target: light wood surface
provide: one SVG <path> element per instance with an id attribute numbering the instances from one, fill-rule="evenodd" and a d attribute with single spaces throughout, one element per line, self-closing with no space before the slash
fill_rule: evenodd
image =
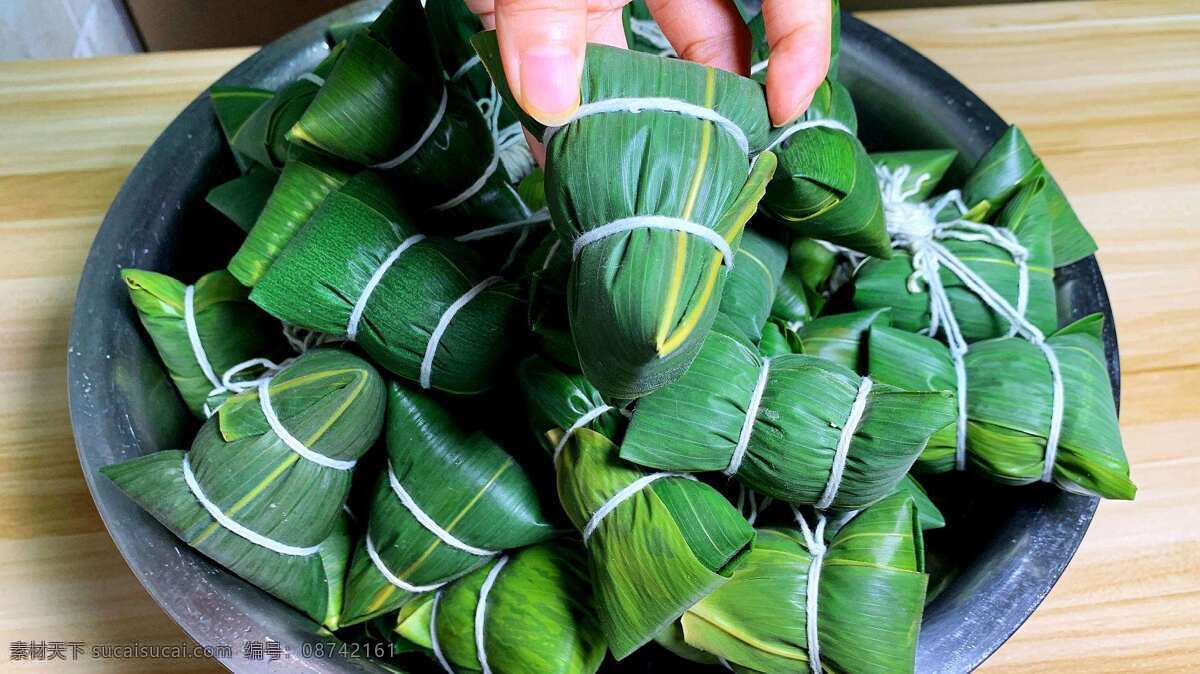
<path id="1" fill-rule="evenodd" d="M 1099 257 L 1115 307 L 1123 364 L 1122 429 L 1140 492 L 1134 503 L 1104 503 L 1077 556 L 1041 609 L 985 666 L 989 671 L 1183 671 L 1200 669 L 1200 459 L 1194 450 L 1200 445 L 1200 189 L 1200 5 L 1192 0 L 1115 0 L 870 13 L 861 16 L 914 46 L 962 80 L 1008 120 L 1020 124 L 1102 246 Z M 251 50 L 224 50 L 76 61 L 0 63 L 0 373 L 0 537 L 0 648 L 20 639 L 95 643 L 179 643 L 188 639 L 140 587 L 113 546 L 91 502 L 76 459 L 66 406 L 65 343 L 75 287 L 91 238 L 122 180 L 150 142 L 187 102 Z M 56 665 L 65 671 L 159 671 L 164 662 L 92 661 Z M 174 671 L 220 671 L 215 662 L 200 660 L 170 663 Z M 24 664 L 20 668 L 47 672 L 56 666 Z"/>

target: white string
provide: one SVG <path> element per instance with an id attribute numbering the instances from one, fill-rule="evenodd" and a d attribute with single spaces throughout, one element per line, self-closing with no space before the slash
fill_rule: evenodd
<path id="1" fill-rule="evenodd" d="M 1043 461 L 1044 465 L 1041 481 L 1049 483 L 1053 477 L 1053 471 L 1063 424 L 1064 401 L 1063 382 L 1060 370 L 1060 366 L 1057 356 L 1051 347 L 1044 342 L 1036 343 L 1044 354 L 1051 369 L 1053 391 L 1051 423 Z"/>
<path id="2" fill-rule="evenodd" d="M 597 228 L 587 231 L 574 240 L 572 257 L 577 258 L 582 249 L 590 244 L 618 233 L 640 229 L 653 229 L 679 231 L 699 237 L 711 244 L 722 256 L 723 263 L 731 270 L 734 262 L 733 252 L 729 244 L 720 234 L 705 226 L 679 218 L 659 215 L 641 215 L 619 219 Z"/>
<path id="3" fill-rule="evenodd" d="M 404 488 L 397 477 L 389 459 L 388 466 L 388 477 L 391 488 L 401 503 L 418 522 L 428 531 L 449 546 L 473 555 L 482 556 L 491 556 L 499 552 L 470 545 L 457 538 L 439 525 L 421 508 Z"/>
<path id="4" fill-rule="evenodd" d="M 807 522 L 800 512 L 796 510 L 795 515 L 811 557 L 806 586 L 806 636 L 810 670 L 811 674 L 822 674 L 818 625 L 818 603 L 820 574 L 827 548 L 824 542 L 825 517 L 818 512 L 815 530 L 810 530 Z"/>
<path id="5" fill-rule="evenodd" d="M 768 378 L 771 358 L 765 357 L 759 370 L 757 380 L 750 399 L 746 409 L 736 446 L 727 467 L 723 472 L 728 476 L 732 476 L 737 473 L 744 458 L 758 413 L 762 398 Z"/>
<path id="6" fill-rule="evenodd" d="M 547 209 L 541 209 L 529 217 L 480 229 L 455 237 L 455 241 L 468 242 L 499 236 L 518 229 L 525 229 L 532 225 L 546 223 L 551 220 Z"/>
<path id="7" fill-rule="evenodd" d="M 474 633 L 477 652 L 477 659 L 481 667 L 482 674 L 491 674 L 491 670 L 488 662 L 485 645 L 485 625 L 487 598 L 497 579 L 498 575 L 510 559 L 505 556 L 499 558 L 486 577 L 480 589 L 474 617 Z"/>
<path id="8" fill-rule="evenodd" d="M 290 346 L 297 354 L 302 354 L 314 348 L 328 344 L 341 342 L 345 341 L 343 337 L 320 332 L 284 322 L 282 329 L 283 336 Z"/>
<path id="9" fill-rule="evenodd" d="M 203 492 L 190 467 L 189 454 L 185 452 L 182 459 L 182 471 L 185 482 L 195 498 L 200 504 L 220 526 L 254 544 L 280 554 L 291 556 L 307 556 L 317 552 L 321 546 L 300 547 L 284 544 L 255 532 L 243 526 L 223 513 L 217 505 L 209 500 Z"/>
<path id="10" fill-rule="evenodd" d="M 769 65 L 769 59 L 765 59 L 752 65 L 750 71 L 750 75 L 752 76 L 766 69 Z"/>
<path id="11" fill-rule="evenodd" d="M 872 380 L 868 377 L 862 377 L 857 392 L 856 396 L 845 423 L 842 427 L 834 455 L 830 474 L 823 493 L 815 505 L 815 509 L 822 510 L 828 509 L 833 502 L 840 487 L 849 450 L 852 440 L 862 420 L 869 394 L 873 386 Z"/>
<path id="12" fill-rule="evenodd" d="M 1043 463 L 1042 481 L 1050 481 L 1062 427 L 1063 405 L 1063 382 L 1056 355 L 1045 343 L 1045 334 L 1026 317 L 1029 293 L 1028 251 L 1009 230 L 961 218 L 968 210 L 958 190 L 952 190 L 931 203 L 908 203 L 907 198 L 917 195 L 928 174 L 919 176 L 914 187 L 904 190 L 903 184 L 910 174 L 910 166 L 892 168 L 877 165 L 887 227 L 894 247 L 909 250 L 914 271 L 908 282 L 910 292 L 919 292 L 918 281 L 922 279 L 927 283 L 930 300 L 930 326 L 925 332 L 934 337 L 940 328 L 945 335 L 955 370 L 958 404 L 956 431 L 955 466 L 958 471 L 966 468 L 967 403 L 967 379 L 964 359 L 969 347 L 962 333 L 939 271 L 943 266 L 954 275 L 991 310 L 1010 324 L 1007 336 L 1019 336 L 1040 347 L 1050 365 L 1052 382 L 1052 416 Z M 946 239 L 981 242 L 997 246 L 1010 254 L 1018 270 L 1018 295 L 1015 307 L 939 241 Z M 936 216 L 949 207 L 956 209 L 960 217 L 946 222 L 938 222 Z"/>
<path id="13" fill-rule="evenodd" d="M 676 52 L 663 33 L 657 22 L 652 19 L 643 19 L 630 17 L 630 32 L 645 41 L 658 50 L 659 56 L 675 56 Z"/>
<path id="14" fill-rule="evenodd" d="M 764 497 L 760 503 L 758 496 L 754 491 L 747 488 L 743 483 L 738 483 L 738 489 L 737 508 L 740 513 L 748 503 L 750 512 L 746 518 L 748 524 L 753 526 L 760 512 L 770 506 L 773 502 L 773 498 L 769 496 Z"/>
<path id="15" fill-rule="evenodd" d="M 823 128 L 840 131 L 854 136 L 856 134 L 850 129 L 841 123 L 834 120 L 822 119 L 805 121 L 796 123 L 782 132 L 761 151 L 766 152 L 778 146 L 792 136 L 802 131 L 815 128 Z"/>
<path id="16" fill-rule="evenodd" d="M 261 410 L 270 428 L 275 434 L 286 446 L 304 459 L 322 466 L 338 470 L 351 470 L 356 464 L 356 460 L 339 460 L 326 456 L 307 447 L 284 427 L 277 415 L 271 402 L 269 390 L 270 378 L 265 378 L 258 384 L 258 394 Z"/>
<path id="17" fill-rule="evenodd" d="M 452 303 L 442 315 L 430 336 L 420 368 L 419 381 L 421 387 L 427 389 L 431 387 L 431 377 L 433 364 L 440 341 L 454 317 L 464 306 L 489 287 L 504 280 L 498 276 L 492 276 L 481 281 Z"/>
<path id="18" fill-rule="evenodd" d="M 456 82 L 464 76 L 473 68 L 481 63 L 481 59 L 479 55 L 475 54 L 461 65 L 449 79 L 452 81 Z"/>
<path id="19" fill-rule="evenodd" d="M 593 514 L 582 531 L 582 537 L 585 544 L 603 519 L 625 501 L 635 495 L 650 484 L 662 478 L 677 477 L 693 480 L 697 479 L 693 475 L 675 472 L 658 472 L 643 476 L 631 483 L 608 499 Z"/>
<path id="20" fill-rule="evenodd" d="M 302 74 L 298 79 L 301 80 L 308 81 L 314 84 L 319 87 L 323 86 L 325 82 L 323 78 L 311 72 Z"/>
<path id="21" fill-rule="evenodd" d="M 435 590 L 445 585 L 450 580 L 428 585 L 415 585 L 408 583 L 391 572 L 381 558 L 376 549 L 370 534 L 366 535 L 366 547 L 369 557 L 379 572 L 393 585 L 408 592 L 419 593 Z"/>
<path id="22" fill-rule="evenodd" d="M 556 462 L 561 452 L 569 438 L 579 429 L 585 426 L 614 408 L 606 404 L 602 404 L 589 410 L 582 415 L 568 428 L 567 428 L 553 448 L 552 460 Z"/>
<path id="23" fill-rule="evenodd" d="M 437 634 L 437 629 L 436 624 L 439 605 L 444 591 L 439 589 L 435 594 L 431 605 L 430 626 L 430 636 L 431 648 L 438 662 L 448 674 L 456 674 L 447 660 L 441 649 Z"/>
<path id="24" fill-rule="evenodd" d="M 448 100 L 447 88 L 443 87 L 440 103 L 429 125 L 411 146 L 392 159 L 372 166 L 377 169 L 391 169 L 401 165 L 417 153 L 432 135 L 442 120 L 446 112 Z"/>
<path id="25" fill-rule="evenodd" d="M 215 388 L 219 388 L 221 384 L 208 358 L 200 338 L 196 320 L 194 304 L 195 285 L 187 285 L 184 291 L 184 318 L 186 330 L 194 357 L 205 376 Z"/>
<path id="26" fill-rule="evenodd" d="M 543 144 L 548 146 L 551 139 L 558 131 L 570 123 L 592 115 L 619 112 L 626 112 L 636 114 L 646 111 L 679 113 L 717 124 L 732 137 L 743 154 L 749 155 L 749 141 L 744 131 L 732 120 L 709 108 L 673 98 L 659 97 L 628 97 L 606 99 L 581 105 L 573 116 L 561 126 L 547 127 L 543 135 Z"/>
<path id="27" fill-rule="evenodd" d="M 464 191 L 444 202 L 433 206 L 433 210 L 442 211 L 456 207 L 470 198 L 480 191 L 495 171 L 499 165 L 500 155 L 498 151 L 493 151 L 491 160 L 483 172 L 474 183 L 467 187 Z"/>
<path id="28" fill-rule="evenodd" d="M 384 260 L 380 266 L 376 269 L 359 295 L 348 319 L 346 330 L 347 338 L 351 340 L 356 339 L 358 327 L 370 297 L 386 273 L 401 254 L 413 245 L 425 239 L 423 234 L 415 234 L 403 240 Z"/>
<path id="29" fill-rule="evenodd" d="M 275 371 L 290 363 L 294 359 L 287 359 L 278 365 L 268 359 L 259 357 L 246 360 L 231 366 L 222 376 L 217 386 L 208 392 L 207 398 L 228 392 L 235 394 L 254 389 L 263 381 L 269 379 Z M 236 376 L 254 367 L 263 367 L 264 373 L 254 379 L 246 380 L 235 380 Z M 210 408 L 207 399 L 203 407 L 206 418 L 211 416 L 216 412 Z"/>

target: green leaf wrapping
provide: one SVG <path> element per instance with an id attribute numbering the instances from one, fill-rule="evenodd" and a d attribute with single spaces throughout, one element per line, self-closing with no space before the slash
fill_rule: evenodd
<path id="1" fill-rule="evenodd" d="M 247 300 L 248 291 L 225 271 L 210 272 L 196 281 L 193 303 L 197 334 L 216 380 L 208 379 L 189 338 L 185 316 L 186 285 L 171 277 L 154 272 L 129 268 L 120 270 L 140 319 L 189 410 L 200 419 L 205 417 L 204 407 L 212 391 L 220 387 L 220 378 L 232 366 L 252 358 L 273 356 L 280 350 L 281 334 L 279 325 Z"/>
<path id="2" fill-rule="evenodd" d="M 973 344 L 965 357 L 967 380 L 967 465 L 993 480 L 1016 485 L 1036 482 L 1042 475 L 1053 400 L 1052 377 L 1046 357 L 1037 346 L 1020 338 L 1001 338 Z M 1053 482 L 1065 490 L 1107 498 L 1132 499 L 1136 493 L 1121 440 L 1100 333 L 1103 317 L 1092 314 L 1049 336 L 1046 342 L 1059 358 L 1064 388 L 1064 418 L 1053 473 Z M 935 339 L 878 326 L 871 331 L 869 342 L 870 373 L 876 379 L 916 390 L 955 390 L 955 375 L 948 349 Z M 953 424 L 935 435 L 917 465 L 922 472 L 946 472 L 954 469 L 955 429 Z"/>
<path id="3" fill-rule="evenodd" d="M 795 331 L 777 319 L 773 319 L 764 326 L 763 335 L 758 346 L 760 354 L 767 357 L 772 357 L 785 354 L 804 353 L 803 345 Z"/>
<path id="4" fill-rule="evenodd" d="M 1049 220 L 1044 217 L 1045 197 L 1041 181 L 1034 181 L 1008 200 L 995 225 L 1010 230 L 1028 251 L 1029 274 L 1027 319 L 1045 333 L 1053 332 L 1057 325 L 1057 310 Z M 854 278 L 853 305 L 860 309 L 890 307 L 891 326 L 912 332 L 928 328 L 930 321 L 928 287 L 922 280 L 916 293 L 910 282 L 913 271 L 911 253 L 898 249 L 890 260 L 868 259 L 857 271 Z M 940 243 L 1015 308 L 1018 304 L 1019 275 L 1017 265 L 1007 251 L 990 243 L 949 239 Z M 939 274 L 964 337 L 969 342 L 1005 335 L 1011 326 L 1004 318 L 997 315 L 951 271 L 942 265 Z"/>
<path id="5" fill-rule="evenodd" d="M 923 544 L 914 503 L 907 494 L 897 494 L 859 513 L 829 542 L 817 582 L 817 631 L 822 672 L 887 673 L 912 672 L 928 577 L 923 571 Z M 764 672 L 796 672 L 809 670 L 808 619 L 806 602 L 811 554 L 797 529 L 769 528 L 759 530 L 756 545 L 731 580 L 685 613 L 681 622 L 686 643 L 721 657 L 736 668 Z"/>
<path id="6" fill-rule="evenodd" d="M 307 221 L 329 193 L 339 188 L 353 175 L 351 171 L 324 158 L 315 153 L 294 151 L 283 167 L 280 176 L 247 237 L 228 265 L 229 272 L 244 285 L 252 287 L 256 284 L 296 233 Z"/>
<path id="7" fill-rule="evenodd" d="M 416 233 L 410 217 L 391 189 L 375 173 L 363 172 L 329 197 L 251 292 L 251 300 L 284 322 L 329 334 L 346 334 L 353 309 L 374 274 L 400 244 Z M 433 330 L 453 303 L 487 278 L 467 245 L 444 239 L 427 238 L 411 245 L 393 261 L 372 291 L 361 315 L 355 340 L 370 357 L 390 372 L 417 382 Z M 523 334 L 524 303 L 514 284 L 503 282 L 488 287 L 454 313 L 434 352 L 429 383 L 433 388 L 454 393 L 475 393 L 490 388 Z"/>
<path id="8" fill-rule="evenodd" d="M 101 472 L 186 543 L 243 578 L 332 629 L 337 629 L 342 599 L 342 585 L 350 544 L 341 512 L 351 481 L 351 472 L 319 465 L 296 454 L 270 429 L 260 409 L 257 391 L 252 390 L 232 398 L 200 430 L 188 453 L 174 450 L 159 452 L 102 468 Z M 383 424 L 384 390 L 382 379 L 368 363 L 347 352 L 319 348 L 305 354 L 277 373 L 270 383 L 272 405 L 282 425 L 311 451 L 340 460 L 354 460 L 366 452 L 374 442 Z M 293 547 L 322 546 L 318 552 L 304 556 L 285 555 L 260 546 L 224 528 L 203 508 L 183 478 L 182 461 L 186 455 L 203 494 L 231 519 L 254 532 Z"/>
<path id="9" fill-rule="evenodd" d="M 1042 178 L 1045 182 L 1044 211 L 1042 216 L 1048 221 L 1053 245 L 1053 267 L 1065 266 L 1094 253 L 1097 249 L 1095 241 L 1086 230 L 1071 207 L 1060 187 L 1034 152 L 1018 127 L 1010 126 L 1007 131 L 978 162 L 963 188 L 964 200 L 972 209 L 987 201 L 987 213 L 995 213 L 1021 188 Z"/>
<path id="10" fill-rule="evenodd" d="M 285 164 L 291 149 L 285 134 L 312 101 L 320 86 L 308 79 L 298 79 L 284 86 L 267 101 L 255 109 L 244 121 L 230 139 L 230 145 L 238 153 L 253 160 L 259 165 L 278 172 Z"/>
<path id="11" fill-rule="evenodd" d="M 718 491 L 700 482 L 679 477 L 663 477 L 644 487 L 603 517 L 586 543 L 594 592 L 604 634 L 615 657 L 621 660 L 660 633 L 687 609 L 725 582 L 740 564 L 754 537 L 754 531 Z M 614 495 L 648 473 L 618 459 L 616 447 L 603 435 L 583 428 L 571 436 L 557 462 L 558 493 L 565 511 L 575 526 L 583 531 L 593 514 Z"/>
<path id="12" fill-rule="evenodd" d="M 577 545 L 558 540 L 524 548 L 511 554 L 491 586 L 485 607 L 483 629 L 486 659 L 492 672 L 499 674 L 591 674 L 599 669 L 607 649 L 592 601 L 586 556 Z M 483 584 L 497 560 L 448 585 L 437 600 L 436 627 L 441 653 L 457 671 L 481 671 L 476 640 L 476 613 Z M 402 617 L 395 631 L 431 651 L 431 610 L 418 610 Z M 433 597 L 422 602 L 432 605 Z"/>
<path id="13" fill-rule="evenodd" d="M 345 44 L 343 53 L 305 113 L 287 133 L 288 140 L 309 145 L 362 166 L 388 165 L 412 148 L 417 148 L 406 160 L 388 168 L 394 180 L 423 206 L 451 212 L 453 217 L 439 219 L 446 223 L 477 225 L 511 222 L 527 217 L 529 212 L 498 166 L 494 136 L 470 92 L 458 83 L 447 83 L 443 70 L 424 11 L 417 0 L 394 0 L 370 28 L 351 37 Z M 460 205 L 447 205 L 456 197 L 469 192 L 473 195 Z M 482 178 L 483 186 L 472 187 Z"/>
<path id="14" fill-rule="evenodd" d="M 787 260 L 786 252 L 782 245 L 747 229 L 743 234 L 740 248 L 735 259 L 737 263 L 726 279 L 726 285 L 713 328 L 742 339 L 757 345 L 762 335 L 763 327 L 770 314 Z"/>
<path id="15" fill-rule="evenodd" d="M 214 85 L 208 91 L 211 102 L 224 136 L 232 151 L 239 170 L 245 173 L 254 165 L 256 158 L 244 154 L 233 147 L 232 141 L 238 131 L 252 114 L 271 99 L 274 94 L 267 90 L 247 87 Z"/>
<path id="16" fill-rule="evenodd" d="M 861 378 L 847 368 L 819 358 L 798 354 L 773 357 L 737 477 L 749 489 L 792 503 L 811 504 L 819 501 L 831 476 L 836 447 L 859 390 Z M 714 332 L 684 378 L 639 401 L 620 450 L 621 458 L 652 468 L 679 471 L 724 471 L 730 466 L 763 364 L 763 358 L 747 346 Z M 868 394 L 864 411 L 852 437 L 842 478 L 830 507 L 837 509 L 863 508 L 891 494 L 922 450 L 931 434 L 953 421 L 956 407 L 952 392 L 909 392 L 877 382 Z"/>
<path id="17" fill-rule="evenodd" d="M 207 194 L 204 200 L 232 221 L 245 232 L 249 233 L 260 216 L 276 184 L 278 176 L 271 171 L 260 166 L 253 166 L 244 174 L 212 188 Z"/>
<path id="18" fill-rule="evenodd" d="M 543 516 L 535 487 L 512 457 L 482 433 L 466 429 L 454 421 L 450 411 L 429 397 L 392 382 L 388 388 L 387 459 L 399 483 L 424 513 L 455 538 L 478 548 L 501 551 L 546 540 L 555 532 Z M 454 579 L 482 566 L 491 558 L 452 547 L 428 529 L 404 506 L 391 486 L 385 466 L 374 490 L 367 533 L 387 570 L 411 586 L 428 586 Z M 416 594 L 392 584 L 372 560 L 364 537 L 357 545 L 349 571 L 342 624 L 354 624 L 401 607 Z"/>
<path id="19" fill-rule="evenodd" d="M 595 114 L 572 121 L 554 135 L 547 148 L 546 190 L 549 209 L 565 247 L 587 232 L 627 217 L 656 215 L 683 219 L 711 229 L 736 248 L 746 220 L 752 215 L 774 167 L 774 156 L 763 152 L 751 171 L 749 159 L 728 130 L 694 116 L 654 110 Z M 707 240 L 681 232 L 645 228 L 617 233 L 584 246 L 573 262 L 568 288 L 570 320 L 583 371 L 605 396 L 631 400 L 671 382 L 687 369 L 715 317 L 726 277 L 721 254 Z M 590 44 L 582 76 L 581 99 L 584 104 L 615 98 L 669 98 L 708 108 L 727 118 L 745 134 L 752 152 L 763 145 L 769 124 L 761 86 L 749 79 L 691 63 Z M 483 33 L 472 39 L 505 101 L 513 101 L 500 62 L 495 33 Z M 546 129 L 530 117 L 521 116 L 526 128 L 540 138 Z"/>
<path id="20" fill-rule="evenodd" d="M 532 355 L 524 360 L 517 368 L 517 384 L 525 400 L 530 426 L 539 443 L 547 450 L 552 450 L 554 446 L 547 438 L 547 433 L 552 430 L 567 430 L 587 414 L 606 405 L 602 395 L 580 374 L 567 374 L 540 356 Z M 614 408 L 592 419 L 584 427 L 595 430 L 610 438 L 615 438 L 624 425 L 620 413 Z"/>
<path id="21" fill-rule="evenodd" d="M 870 310 L 825 316 L 807 323 L 797 330 L 797 334 L 803 345 L 803 353 L 833 361 L 856 372 L 865 374 L 867 369 L 867 344 L 866 336 L 873 325 L 889 325 L 889 309 L 880 308 Z"/>
<path id="22" fill-rule="evenodd" d="M 890 258 L 892 251 L 884 221 L 882 201 L 873 163 L 862 144 L 853 133 L 826 127 L 812 127 L 794 133 L 773 148 L 779 159 L 779 166 L 763 200 L 763 209 L 769 215 L 787 224 L 801 236 L 824 240 L 882 258 Z M 842 124 L 853 132 L 857 127 L 853 104 L 847 90 L 835 80 L 825 80 L 818 89 L 810 107 L 798 123 L 826 120 Z M 781 137 L 789 127 L 774 132 L 773 138 Z"/>

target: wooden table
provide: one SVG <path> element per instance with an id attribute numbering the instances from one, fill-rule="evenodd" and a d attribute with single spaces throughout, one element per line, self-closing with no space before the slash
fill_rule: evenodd
<path id="1" fill-rule="evenodd" d="M 1043 606 L 986 667 L 995 671 L 1055 671 L 1195 670 L 1200 664 L 1200 434 L 1200 166 L 1200 8 L 1193 0 L 1115 0 L 870 13 L 862 17 L 916 47 L 966 83 L 1007 119 L 1022 126 L 1102 246 L 1099 255 L 1115 308 L 1123 363 L 1123 432 L 1140 492 L 1135 503 L 1104 503 L 1076 558 Z M 187 637 L 144 593 L 117 552 L 96 513 L 78 467 L 67 414 L 65 352 L 73 294 L 92 237 L 120 183 L 146 147 L 189 100 L 252 50 L 242 49 L 72 61 L 0 63 L 0 370 L 5 374 L 0 401 L 0 644 L 23 640 L 158 644 L 186 642 Z M 99 671 L 157 671 L 164 663 L 108 660 L 84 663 Z M 172 669 L 219 672 L 213 661 L 194 659 Z M 42 671 L 55 665 L 20 663 L 20 667 Z M 56 663 L 65 670 L 80 671 L 80 663 Z"/>

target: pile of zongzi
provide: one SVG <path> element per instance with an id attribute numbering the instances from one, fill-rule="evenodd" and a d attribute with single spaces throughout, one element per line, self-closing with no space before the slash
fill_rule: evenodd
<path id="1" fill-rule="evenodd" d="M 677 60 L 642 3 L 624 16 L 635 51 L 589 46 L 576 115 L 561 127 L 545 128 L 515 106 L 500 64 L 497 41 L 458 0 L 395 0 L 370 24 L 338 27 L 336 45 L 319 67 L 274 91 L 214 86 L 210 98 L 240 175 L 211 189 L 207 200 L 244 238 L 228 265 L 188 283 L 148 270 L 121 270 L 134 306 L 182 401 L 201 423 L 188 449 L 168 448 L 104 468 L 102 473 L 188 545 L 345 639 L 381 643 L 394 664 L 457 671 L 590 673 L 642 650 L 745 672 L 901 672 L 913 670 L 923 609 L 932 589 L 923 530 L 965 525 L 939 488 L 981 479 L 1013 486 L 1041 482 L 1075 493 L 1130 500 L 1135 494 L 1118 429 L 1100 315 L 1060 324 L 1055 270 L 1093 253 L 1094 244 L 1019 130 L 1011 127 L 975 165 L 948 149 L 872 153 L 859 141 L 853 99 L 833 66 L 804 117 L 771 130 L 761 80 L 768 64 L 761 17 L 753 20 L 755 79 Z M 524 130 L 547 145 L 545 169 L 533 169 Z"/>

